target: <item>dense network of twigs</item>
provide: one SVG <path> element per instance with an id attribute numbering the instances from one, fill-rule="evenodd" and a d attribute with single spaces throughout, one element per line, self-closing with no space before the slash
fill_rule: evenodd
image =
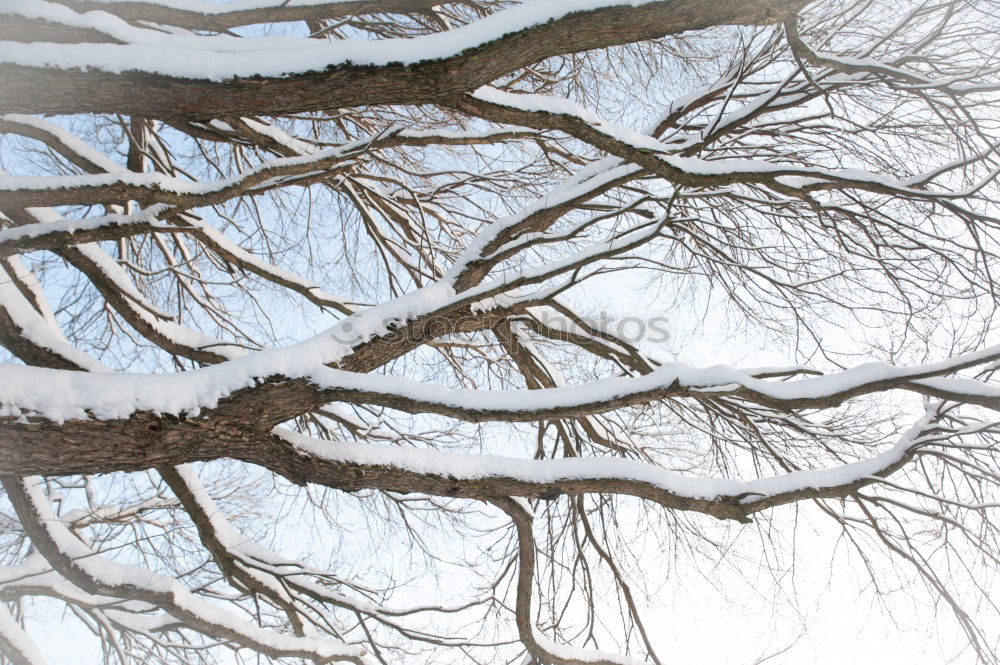
<path id="1" fill-rule="evenodd" d="M 700 0 L 599 1 L 255 0 L 227 5 L 193 0 L 14 0 L 0 3 L 0 338 L 6 352 L 0 378 L 0 655 L 13 664 L 45 662 L 37 623 L 59 615 L 94 632 L 108 664 L 252 662 L 662 664 L 646 615 L 666 561 L 726 549 L 727 534 L 752 529 L 776 549 L 792 547 L 781 523 L 819 521 L 876 586 L 895 574 L 941 599 L 979 661 L 998 663 L 990 571 L 999 563 L 1000 385 L 993 380 L 1000 353 L 990 333 L 997 302 L 1000 142 L 1000 6 L 993 0 Z M 673 339 L 641 340 L 596 315 L 625 299 L 670 321 Z M 736 368 L 761 348 L 770 368 Z"/>

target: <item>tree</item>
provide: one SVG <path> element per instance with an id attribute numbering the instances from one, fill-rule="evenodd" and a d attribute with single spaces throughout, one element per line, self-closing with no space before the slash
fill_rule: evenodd
<path id="1" fill-rule="evenodd" d="M 877 585 L 899 565 L 945 605 L 980 661 L 998 663 L 989 589 L 1000 551 L 997 539 L 999 348 L 990 334 L 997 303 L 997 175 L 1000 170 L 1000 16 L 991 0 L 688 0 L 523 2 L 504 0 L 256 0 L 229 5 L 177 0 L 20 0 L 0 3 L 0 341 L 10 355 L 0 369 L 0 470 L 4 492 L 0 584 L 0 651 L 12 664 L 44 661 L 24 624 L 39 597 L 66 609 L 99 638 L 106 663 L 200 663 L 261 655 L 263 662 L 509 662 L 573 664 L 662 663 L 643 613 L 661 571 L 646 566 L 649 544 L 698 554 L 748 530 L 776 548 L 788 546 L 787 524 L 824 521 Z M 639 340 L 634 326 L 597 317 L 627 295 L 648 310 L 642 329 L 662 331 L 664 312 L 674 338 Z M 737 370 L 740 359 L 757 350 L 782 366 Z"/>

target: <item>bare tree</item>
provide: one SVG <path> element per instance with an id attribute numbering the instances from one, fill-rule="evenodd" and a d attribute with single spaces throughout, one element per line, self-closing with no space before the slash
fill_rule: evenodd
<path id="1" fill-rule="evenodd" d="M 1000 662 L 985 620 L 998 611 L 988 592 L 998 559 L 1000 348 L 990 334 L 997 303 L 997 178 L 1000 162 L 1000 6 L 993 0 L 532 0 L 251 0 L 226 5 L 189 0 L 7 0 L 0 6 L 0 341 L 10 355 L 0 367 L 0 553 L 0 651 L 11 664 L 44 662 L 24 623 L 40 598 L 65 610 L 98 636 L 108 663 L 299 662 L 664 663 L 643 616 L 660 571 L 646 566 L 641 542 L 658 543 L 667 556 L 721 549 L 719 532 L 753 530 L 776 548 L 786 519 L 828 522 L 878 586 L 890 565 L 905 568 L 948 609 L 981 662 Z M 679 340 L 645 340 L 594 315 L 624 294 L 719 343 L 712 357 Z M 786 360 L 778 367 L 736 369 L 749 347 Z"/>

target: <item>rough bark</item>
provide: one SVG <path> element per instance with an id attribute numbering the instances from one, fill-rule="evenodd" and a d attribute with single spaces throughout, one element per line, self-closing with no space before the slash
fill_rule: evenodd
<path id="1" fill-rule="evenodd" d="M 488 83 L 502 75 L 553 56 L 650 39 L 725 24 L 769 24 L 781 21 L 805 5 L 807 0 L 723 0 L 707 3 L 700 0 L 662 0 L 638 6 L 616 6 L 570 14 L 560 19 L 511 34 L 452 57 L 409 65 L 393 64 L 378 67 L 345 65 L 282 77 L 259 77 L 216 82 L 133 72 L 117 74 L 95 71 L 83 72 L 0 64 L 0 112 L 46 113 L 51 114 L 116 113 L 171 120 L 278 114 L 377 104 L 422 104 L 440 102 Z"/>

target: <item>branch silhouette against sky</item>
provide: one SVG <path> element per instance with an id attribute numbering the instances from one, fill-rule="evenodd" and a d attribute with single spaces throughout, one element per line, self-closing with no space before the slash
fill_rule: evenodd
<path id="1" fill-rule="evenodd" d="M 1000 7 L 993 0 L 565 0 L 383 0 L 0 0 L 0 383 L 0 653 L 7 663 L 39 665 L 51 657 L 34 612 L 59 612 L 97 638 L 88 663 L 261 662 L 623 664 L 671 662 L 654 608 L 670 557 L 740 562 L 739 533 L 794 559 L 799 526 L 824 535 L 822 556 L 852 566 L 889 608 L 898 585 L 934 604 L 970 662 L 998 663 L 998 608 L 990 597 L 999 556 L 1000 342 L 996 335 L 1000 154 Z"/>

